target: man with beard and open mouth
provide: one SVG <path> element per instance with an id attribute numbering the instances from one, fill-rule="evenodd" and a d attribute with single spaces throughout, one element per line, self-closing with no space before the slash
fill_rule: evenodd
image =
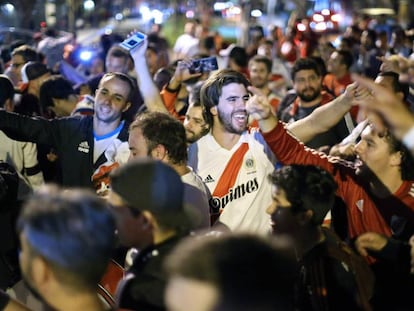
<path id="1" fill-rule="evenodd" d="M 266 176 L 273 171 L 274 158 L 259 131 L 252 129 L 248 131 L 248 114 L 246 110 L 246 104 L 250 99 L 249 91 L 256 92 L 260 91 L 252 87 L 244 75 L 231 69 L 224 69 L 213 74 L 205 81 L 201 91 L 201 102 L 204 108 L 206 120 L 210 127 L 211 131 L 189 147 L 189 164 L 194 170 L 201 177 L 212 194 L 210 205 L 213 224 L 217 220 L 233 231 L 241 230 L 262 233 L 266 233 L 271 229 L 265 213 L 265 207 L 271 202 L 267 194 L 270 190 L 270 183 Z"/>
<path id="2" fill-rule="evenodd" d="M 279 105 L 277 114 L 280 120 L 287 123 L 291 123 L 297 120 L 302 119 L 311 114 L 317 108 L 329 102 L 333 99 L 332 95 L 322 90 L 322 79 L 318 65 L 312 58 L 304 58 L 296 61 L 291 71 L 294 91 L 287 94 Z M 319 134 L 311 140 L 306 143 L 307 147 L 316 148 L 327 146 L 332 146 L 338 143 L 350 133 L 354 127 L 351 116 L 347 113 L 333 128 L 326 132 Z"/>

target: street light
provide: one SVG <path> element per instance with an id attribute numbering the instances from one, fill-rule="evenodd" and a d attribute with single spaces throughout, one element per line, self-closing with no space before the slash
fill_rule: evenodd
<path id="1" fill-rule="evenodd" d="M 93 0 L 86 0 L 85 2 L 84 0 L 83 6 L 86 11 L 91 11 L 95 8 L 95 4 Z"/>

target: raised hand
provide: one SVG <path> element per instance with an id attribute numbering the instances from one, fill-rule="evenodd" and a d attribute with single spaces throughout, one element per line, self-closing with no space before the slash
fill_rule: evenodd
<path id="1" fill-rule="evenodd" d="M 374 232 L 368 232 L 359 236 L 356 241 L 355 244 L 357 251 L 363 256 L 368 256 L 368 252 L 371 251 L 377 252 L 382 250 L 385 246 L 387 243 L 388 239 L 384 236 Z"/>
<path id="2" fill-rule="evenodd" d="M 354 74 L 353 78 L 360 86 L 364 87 L 370 91 L 375 100 L 371 101 L 361 101 L 359 104 L 363 107 L 378 112 L 387 122 L 389 127 L 397 138 L 402 139 L 407 132 L 414 126 L 414 117 L 404 102 L 399 99 L 394 93 L 380 85 L 369 79 Z"/>
<path id="3" fill-rule="evenodd" d="M 248 114 L 253 118 L 257 120 L 260 128 L 263 132 L 267 132 L 273 129 L 277 124 L 278 120 L 273 111 L 272 107 L 269 102 L 267 96 L 259 89 L 252 86 L 248 86 L 248 91 L 252 93 L 252 95 L 249 99 L 246 104 L 246 109 Z"/>

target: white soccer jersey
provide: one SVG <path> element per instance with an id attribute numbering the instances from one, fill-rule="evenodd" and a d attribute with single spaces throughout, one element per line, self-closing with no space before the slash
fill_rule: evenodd
<path id="1" fill-rule="evenodd" d="M 233 231 L 245 231 L 256 232 L 264 234 L 268 233 L 270 229 L 270 217 L 266 213 L 266 208 L 272 203 L 271 194 L 271 184 L 267 176 L 274 171 L 274 158 L 272 153 L 265 142 L 261 134 L 256 130 L 252 130 L 242 134 L 238 143 L 230 150 L 223 148 L 219 145 L 211 134 L 205 136 L 189 147 L 189 164 L 203 180 L 209 189 L 213 196 L 212 201 L 213 208 L 222 211 L 219 220 L 226 225 Z M 242 160 L 243 161 L 234 184 L 224 196 L 220 197 L 214 197 L 214 191 L 221 176 L 233 154 L 236 152 L 242 143 L 247 143 L 249 147 Z"/>

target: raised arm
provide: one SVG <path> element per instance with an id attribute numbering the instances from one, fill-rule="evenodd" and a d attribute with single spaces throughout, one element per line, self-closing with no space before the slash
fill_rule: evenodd
<path id="1" fill-rule="evenodd" d="M 301 141 L 305 143 L 309 141 L 319 134 L 326 132 L 342 119 L 355 103 L 354 101 L 356 97 L 360 98 L 362 100 L 366 99 L 369 95 L 369 92 L 365 89 L 360 87 L 355 83 L 348 85 L 344 93 L 332 101 L 314 110 L 311 114 L 304 118 L 296 121 L 287 125 L 287 129 L 296 137 Z"/>
<path id="2" fill-rule="evenodd" d="M 258 121 L 259 126 L 262 132 L 265 133 L 269 132 L 275 128 L 278 124 L 278 120 L 277 116 L 273 113 L 273 109 L 268 100 L 266 95 L 260 90 L 252 86 L 249 86 L 248 89 L 252 94 L 253 96 L 248 100 L 246 105 L 246 109 L 249 115 Z"/>
<path id="3" fill-rule="evenodd" d="M 146 106 L 149 111 L 168 112 L 162 100 L 158 89 L 154 82 L 149 70 L 146 60 L 146 52 L 148 44 L 147 38 L 145 39 L 142 44 L 131 50 L 130 53 L 134 61 L 135 71 L 137 75 L 138 85 Z"/>
<path id="4" fill-rule="evenodd" d="M 370 90 L 376 100 L 367 103 L 361 102 L 360 105 L 377 112 L 386 120 L 393 134 L 405 144 L 414 156 L 414 116 L 412 113 L 404 103 L 390 91 L 368 79 L 359 76 L 355 76 L 354 79 L 362 86 Z"/>

